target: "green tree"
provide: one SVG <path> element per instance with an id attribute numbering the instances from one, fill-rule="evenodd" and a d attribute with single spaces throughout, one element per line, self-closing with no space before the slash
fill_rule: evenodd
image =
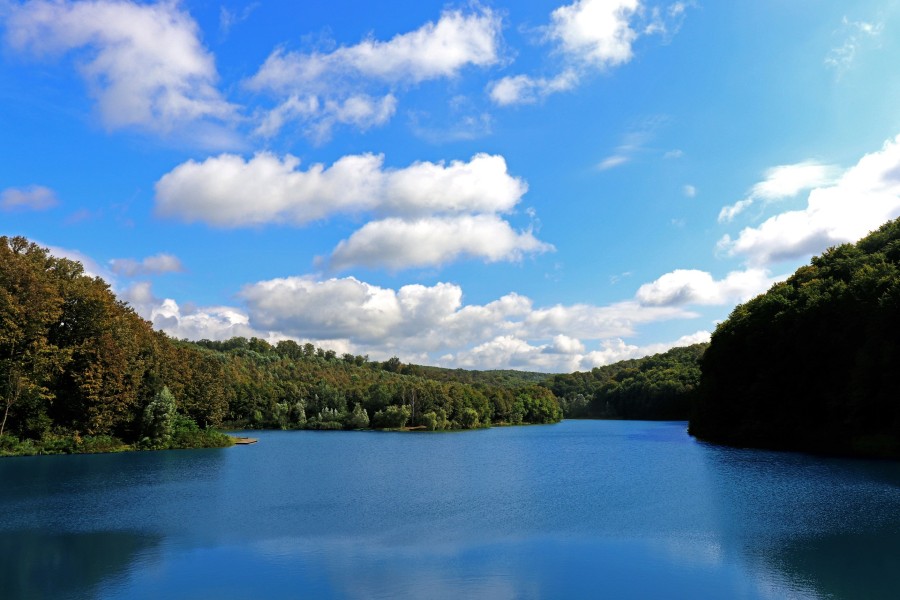
<path id="1" fill-rule="evenodd" d="M 143 414 L 142 431 L 146 444 L 151 447 L 164 448 L 168 446 L 174 432 L 177 414 L 175 397 L 171 393 L 167 387 L 163 387 L 153 400 L 145 408 Z"/>
<path id="2" fill-rule="evenodd" d="M 361 404 L 355 404 L 353 410 L 348 417 L 347 422 L 347 426 L 352 429 L 364 429 L 369 427 L 370 420 L 366 411 Z"/>

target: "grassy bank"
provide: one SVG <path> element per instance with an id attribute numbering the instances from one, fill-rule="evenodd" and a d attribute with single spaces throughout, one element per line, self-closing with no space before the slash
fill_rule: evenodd
<path id="1" fill-rule="evenodd" d="M 150 445 L 146 442 L 127 444 L 116 437 L 104 435 L 96 436 L 81 436 L 77 434 L 49 434 L 38 440 L 30 439 L 22 440 L 15 436 L 7 435 L 0 436 L 0 456 L 21 456 L 67 454 L 84 454 L 122 452 L 145 450 L 183 449 L 200 448 L 219 448 L 232 446 L 236 442 L 233 437 L 214 430 L 197 430 L 193 431 L 176 432 L 168 441 Z"/>

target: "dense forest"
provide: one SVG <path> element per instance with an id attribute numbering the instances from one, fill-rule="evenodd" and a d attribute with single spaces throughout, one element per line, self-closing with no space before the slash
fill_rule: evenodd
<path id="1" fill-rule="evenodd" d="M 702 377 L 695 410 L 690 422 L 690 432 L 700 438 L 728 444 L 868 456 L 900 457 L 900 395 L 896 382 L 900 367 L 900 220 L 891 221 L 854 245 L 846 244 L 829 249 L 763 295 L 735 308 L 728 319 L 718 326 L 702 361 Z"/>
<path id="2" fill-rule="evenodd" d="M 694 394 L 700 379 L 700 360 L 708 344 L 698 344 L 687 347 L 675 348 L 664 353 L 638 359 L 628 360 L 582 372 L 554 375 L 545 383 L 558 399 L 566 417 L 577 418 L 655 420 L 687 420 L 690 414 Z"/>
<path id="3" fill-rule="evenodd" d="M 0 454 L 105 451 L 130 448 L 160 448 L 229 445 L 232 439 L 214 430 L 223 427 L 333 429 L 417 427 L 430 430 L 475 428 L 499 424 L 548 423 L 563 417 L 555 397 L 547 388 L 533 384 L 510 386 L 425 377 L 396 358 L 379 362 L 287 341 L 273 345 L 256 338 L 191 343 L 171 339 L 140 318 L 126 303 L 117 300 L 103 279 L 86 276 L 80 263 L 50 255 L 48 251 L 20 237 L 0 237 Z"/>

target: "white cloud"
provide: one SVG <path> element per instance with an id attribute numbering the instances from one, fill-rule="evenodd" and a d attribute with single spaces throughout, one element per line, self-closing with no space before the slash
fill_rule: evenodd
<path id="1" fill-rule="evenodd" d="M 97 99 L 102 120 L 110 128 L 136 126 L 155 131 L 170 131 L 189 122 L 206 119 L 223 120 L 233 117 L 235 108 L 224 100 L 215 86 L 218 78 L 213 57 L 200 43 L 197 23 L 174 2 L 143 4 L 112 0 L 97 0 L 90 2 L 55 2 L 33 0 L 12 6 L 7 17 L 7 42 L 15 50 L 43 57 L 83 50 L 79 57 L 79 70 L 90 86 L 91 94 Z"/>
<path id="2" fill-rule="evenodd" d="M 270 138 L 278 134 L 286 123 L 299 120 L 305 124 L 305 133 L 317 143 L 322 143 L 329 139 L 335 125 L 342 124 L 352 125 L 361 131 L 386 124 L 396 112 L 397 98 L 392 94 L 388 94 L 381 98 L 375 98 L 366 94 L 353 94 L 341 100 L 328 99 L 320 100 L 318 96 L 312 95 L 302 98 L 293 94 L 272 110 L 260 112 L 259 122 L 254 132 L 258 136 Z"/>
<path id="3" fill-rule="evenodd" d="M 747 209 L 757 200 L 769 203 L 797 196 L 800 192 L 832 183 L 836 180 L 839 174 L 839 170 L 836 166 L 823 164 L 813 161 L 806 161 L 794 164 L 781 165 L 768 169 L 765 174 L 765 179 L 755 184 L 752 188 L 748 197 L 730 206 L 722 207 L 717 220 L 721 223 L 732 221 L 736 216 Z"/>
<path id="4" fill-rule="evenodd" d="M 578 0 L 572 4 L 560 7 L 552 12 L 548 36 L 558 42 L 562 51 L 581 62 L 596 67 L 605 68 L 622 64 L 632 59 L 632 44 L 639 35 L 631 26 L 631 21 L 638 11 L 640 4 L 638 0 Z"/>
<path id="5" fill-rule="evenodd" d="M 244 286 L 238 295 L 241 306 L 194 306 L 168 298 L 156 298 L 149 282 L 137 282 L 119 292 L 119 296 L 157 328 L 176 338 L 224 340 L 234 336 L 259 337 L 273 343 L 286 338 L 311 343 L 340 352 L 365 353 L 378 361 L 397 354 L 405 361 L 479 368 L 520 368 L 556 372 L 584 369 L 614 361 L 659 352 L 676 345 L 686 345 L 708 339 L 708 332 L 699 332 L 673 342 L 637 346 L 628 344 L 621 339 L 633 335 L 640 324 L 698 316 L 675 306 L 647 306 L 631 301 L 602 306 L 580 304 L 535 307 L 529 298 L 511 293 L 485 304 L 464 304 L 462 287 L 452 283 L 439 283 L 429 286 L 414 284 L 394 289 L 376 286 L 351 277 L 320 280 L 312 276 L 271 279 Z M 599 342 L 600 350 L 587 350 L 585 340 Z M 86 260 L 83 255 L 66 251 L 71 256 Z"/>
<path id="6" fill-rule="evenodd" d="M 263 151 L 246 161 L 240 156 L 225 154 L 201 162 L 187 161 L 161 178 L 156 185 L 156 210 L 163 216 L 176 217 L 189 222 L 198 221 L 221 227 L 241 227 L 275 223 L 303 224 L 335 214 L 373 211 L 379 214 L 407 217 L 431 214 L 455 214 L 471 212 L 493 213 L 511 210 L 528 189 L 521 179 L 509 176 L 504 158 L 480 153 L 467 162 L 457 161 L 446 163 L 417 162 L 403 169 L 383 169 L 383 156 L 370 154 L 345 156 L 327 168 L 321 164 L 313 164 L 306 171 L 298 169 L 300 160 L 288 154 L 283 160 Z"/>
<path id="7" fill-rule="evenodd" d="M 533 344 L 523 339 L 510 335 L 500 336 L 469 349 L 446 355 L 440 361 L 444 366 L 451 367 L 479 369 L 494 369 L 511 368 L 531 371 L 565 373 L 587 370 L 621 361 L 664 352 L 674 347 L 686 346 L 709 341 L 711 334 L 707 331 L 699 331 L 670 342 L 640 346 L 628 344 L 619 338 L 604 340 L 600 343 L 601 349 L 587 352 L 580 341 L 565 337 L 570 346 L 564 349 L 559 347 L 559 337 L 547 344 Z"/>
<path id="8" fill-rule="evenodd" d="M 571 372 L 578 369 L 581 355 L 577 353 L 561 353 L 553 352 L 553 345 L 532 345 L 528 341 L 512 336 L 501 336 L 454 355 L 446 355 L 441 361 L 443 366 L 460 368 L 483 369 L 514 369 L 547 372 Z"/>
<path id="9" fill-rule="evenodd" d="M 276 50 L 248 82 L 251 89 L 288 93 L 313 90 L 327 91 L 334 81 L 345 75 L 394 82 L 418 83 L 426 80 L 456 76 L 467 65 L 488 66 L 498 62 L 500 19 L 492 11 L 485 9 L 473 14 L 465 14 L 461 11 L 445 11 L 437 23 L 429 22 L 415 31 L 398 35 L 386 42 L 370 39 L 365 40 L 354 46 L 343 46 L 329 53 L 305 53 Z"/>
<path id="10" fill-rule="evenodd" d="M 742 271 L 733 271 L 722 280 L 715 280 L 710 273 L 698 270 L 686 269 L 679 269 L 663 275 L 656 280 L 641 286 L 636 293 L 636 299 L 642 304 L 648 306 L 671 306 L 687 304 L 720 305 L 743 302 L 765 291 L 783 277 L 772 277 L 767 270 L 753 268 Z"/>
<path id="11" fill-rule="evenodd" d="M 605 171 L 624 165 L 630 161 L 630 157 L 624 155 L 620 155 L 612 155 L 602 160 L 597 166 L 598 170 Z"/>
<path id="12" fill-rule="evenodd" d="M 273 135 L 287 120 L 299 120 L 308 124 L 307 133 L 320 141 L 335 124 L 349 124 L 364 130 L 384 123 L 395 113 L 397 100 L 394 94 L 398 87 L 406 87 L 430 80 L 456 77 L 467 66 L 486 67 L 499 62 L 501 18 L 489 9 L 482 9 L 468 14 L 458 10 L 444 12 L 436 23 L 430 21 L 415 31 L 397 35 L 386 42 L 368 38 L 353 46 L 342 46 L 330 52 L 291 52 L 280 49 L 275 50 L 246 85 L 253 90 L 285 98 L 273 111 L 275 115 L 263 114 L 258 131 L 265 135 Z M 314 112 L 290 110 L 299 97 L 304 109 L 311 107 L 310 97 L 316 98 Z M 362 89 L 379 88 L 383 97 L 379 104 Z M 383 94 L 385 86 L 392 92 Z"/>
<path id="13" fill-rule="evenodd" d="M 494 215 L 465 215 L 449 217 L 431 217 L 412 220 L 393 218 L 369 222 L 337 246 L 332 253 L 330 266 L 339 270 L 352 266 L 385 267 L 392 269 L 442 265 L 464 256 L 484 259 L 486 262 L 517 261 L 527 254 L 543 253 L 554 249 L 552 245 L 540 241 L 529 231 L 516 231 L 504 220 Z"/>
<path id="14" fill-rule="evenodd" d="M 549 338 L 560 334 L 583 339 L 601 339 L 616 336 L 629 336 L 634 334 L 639 324 L 679 318 L 691 318 L 697 315 L 675 306 L 646 306 L 634 301 L 625 301 L 602 306 L 582 304 L 568 305 L 556 305 L 551 307 L 530 310 L 523 322 L 521 330 L 527 332 L 529 338 Z"/>
<path id="15" fill-rule="evenodd" d="M 489 96 L 497 105 L 504 106 L 518 104 L 527 104 L 534 103 L 554 93 L 571 90 L 578 85 L 579 78 L 574 70 L 569 69 L 552 78 L 536 78 L 526 75 L 507 76 L 497 81 L 491 82 L 488 87 Z"/>
<path id="16" fill-rule="evenodd" d="M 735 240 L 726 234 L 719 242 L 719 248 L 733 256 L 744 256 L 750 265 L 763 266 L 784 260 L 805 257 L 837 244 L 856 241 L 885 222 L 900 215 L 900 136 L 886 142 L 881 150 L 866 155 L 854 166 L 845 171 L 833 184 L 815 188 L 809 192 L 806 209 L 785 212 L 770 218 L 757 227 L 744 228 Z"/>
<path id="17" fill-rule="evenodd" d="M 724 223 L 731 222 L 734 218 L 743 212 L 753 204 L 753 199 L 743 199 L 732 205 L 723 207 L 718 216 L 718 223 Z"/>
<path id="18" fill-rule="evenodd" d="M 23 188 L 8 188 L 0 192 L 0 208 L 4 211 L 31 210 L 40 211 L 55 207 L 58 203 L 58 199 L 54 191 L 46 187 L 37 185 L 33 185 Z"/>
<path id="19" fill-rule="evenodd" d="M 406 285 L 397 291 L 368 284 L 352 277 L 319 281 L 309 277 L 292 277 L 264 281 L 244 287 L 240 295 L 245 300 L 255 323 L 264 328 L 281 331 L 292 336 L 314 338 L 346 338 L 358 343 L 379 344 L 391 339 L 404 339 L 435 326 L 444 318 L 457 310 L 461 303 L 462 290 L 456 285 L 439 283 L 431 287 L 419 285 Z"/>
<path id="20" fill-rule="evenodd" d="M 131 277 L 178 272 L 182 272 L 184 269 L 180 261 L 175 255 L 161 253 L 156 255 L 147 257 L 141 261 L 128 258 L 110 260 L 110 269 L 115 273 L 127 277 Z"/>
<path id="21" fill-rule="evenodd" d="M 629 344 L 619 338 L 605 341 L 601 350 L 589 352 L 580 359 L 580 369 L 585 370 L 614 363 L 619 361 L 643 357 L 668 351 L 673 348 L 708 342 L 711 336 L 709 331 L 698 331 L 694 333 L 683 336 L 674 341 L 640 346 Z"/>
<path id="22" fill-rule="evenodd" d="M 545 29 L 545 39 L 553 43 L 563 59 L 563 70 L 558 76 L 548 78 L 525 75 L 508 76 L 489 84 L 488 91 L 492 100 L 500 106 L 533 103 L 551 94 L 572 89 L 578 85 L 585 73 L 599 70 L 604 71 L 630 62 L 634 55 L 633 45 L 640 36 L 660 35 L 667 39 L 676 33 L 682 24 L 687 8 L 692 3 L 676 2 L 663 9 L 657 6 L 649 10 L 638 0 L 577 0 L 572 3 L 555 9 L 550 16 L 550 23 Z"/>
<path id="23" fill-rule="evenodd" d="M 697 188 L 693 185 L 688 184 L 683 186 L 682 191 L 685 197 L 692 198 L 696 197 L 697 193 Z"/>
<path id="24" fill-rule="evenodd" d="M 246 305 L 249 324 L 255 329 L 298 338 L 340 340 L 349 347 L 360 348 L 374 356 L 415 355 L 449 352 L 448 364 L 466 365 L 465 358 L 498 346 L 490 343 L 500 337 L 508 341 L 502 347 L 528 349 L 513 340 L 549 340 L 535 346 L 543 356 L 543 370 L 568 362 L 574 364 L 572 357 L 585 354 L 583 341 L 632 335 L 639 324 L 671 319 L 688 318 L 696 315 L 677 307 L 647 307 L 631 301 L 605 306 L 576 305 L 535 308 L 529 298 L 512 293 L 483 305 L 462 305 L 462 288 L 454 284 L 439 283 L 432 286 L 408 285 L 396 290 L 372 285 L 350 277 L 320 281 L 310 277 L 291 277 L 258 282 L 244 287 L 240 294 Z M 485 359 L 480 368 L 495 364 Z M 507 366 L 519 364 L 508 358 Z M 487 344 L 481 352 L 474 349 Z"/>

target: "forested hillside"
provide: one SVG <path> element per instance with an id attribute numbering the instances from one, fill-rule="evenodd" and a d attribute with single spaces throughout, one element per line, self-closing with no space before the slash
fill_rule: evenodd
<path id="1" fill-rule="evenodd" d="M 685 420 L 689 417 L 694 391 L 700 380 L 700 359 L 708 344 L 698 344 L 687 347 L 675 348 L 664 353 L 643 358 L 623 361 L 584 372 L 555 375 L 545 383 L 558 399 L 567 418 L 630 419 L 643 420 Z"/>
<path id="2" fill-rule="evenodd" d="M 421 427 L 429 429 L 471 428 L 500 423 L 548 423 L 561 419 L 559 406 L 549 389 L 533 385 L 511 388 L 492 385 L 430 380 L 413 374 L 403 374 L 398 358 L 381 363 L 285 341 L 273 346 L 259 339 L 191 343 L 173 340 L 150 326 L 127 305 L 117 299 L 103 280 L 86 276 L 80 263 L 51 256 L 48 251 L 22 238 L 0 237 L 0 453 L 99 451 L 135 446 L 150 448 L 225 445 L 230 439 L 212 430 L 221 426 L 331 429 Z"/>
<path id="3" fill-rule="evenodd" d="M 737 307 L 726 321 L 718 325 L 702 363 L 702 380 L 689 432 L 703 439 L 739 445 L 873 456 L 900 456 L 900 392 L 896 382 L 900 367 L 900 220 L 889 222 L 856 244 L 833 247 L 763 295 Z"/>

